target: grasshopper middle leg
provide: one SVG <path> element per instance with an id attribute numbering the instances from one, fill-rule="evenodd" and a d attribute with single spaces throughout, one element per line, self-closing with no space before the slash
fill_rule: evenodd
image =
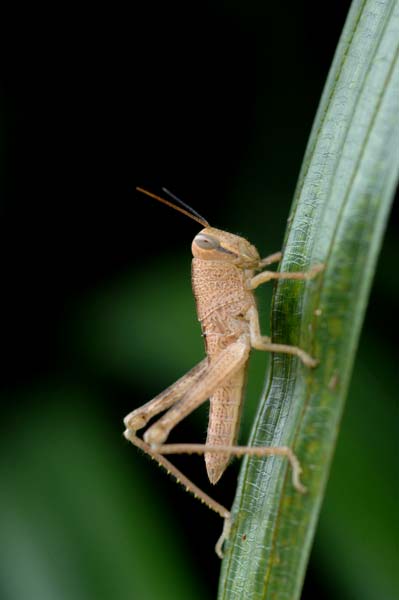
<path id="1" fill-rule="evenodd" d="M 248 312 L 250 328 L 250 332 L 251 346 L 256 349 L 265 351 L 278 352 L 295 355 L 307 366 L 313 368 L 318 365 L 318 360 L 313 358 L 307 353 L 299 347 L 285 344 L 272 343 L 270 337 L 261 335 L 260 329 L 258 312 L 252 307 Z"/>

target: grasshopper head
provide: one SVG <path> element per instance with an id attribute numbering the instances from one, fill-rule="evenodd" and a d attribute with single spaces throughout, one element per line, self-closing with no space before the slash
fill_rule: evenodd
<path id="1" fill-rule="evenodd" d="M 231 263 L 240 268 L 247 269 L 256 269 L 259 265 L 260 257 L 255 247 L 244 238 L 209 226 L 208 222 L 189 206 L 163 187 L 163 191 L 173 198 L 179 205 L 173 203 L 142 188 L 136 187 L 137 190 L 174 209 L 184 214 L 190 218 L 205 226 L 205 228 L 196 235 L 192 244 L 192 252 L 194 257 L 204 260 L 213 260 Z"/>
<path id="2" fill-rule="evenodd" d="M 217 260 L 231 263 L 241 268 L 249 269 L 256 268 L 260 260 L 260 257 L 255 247 L 248 242 L 245 238 L 211 227 L 206 227 L 197 234 L 192 243 L 192 252 L 194 257 L 204 260 Z"/>

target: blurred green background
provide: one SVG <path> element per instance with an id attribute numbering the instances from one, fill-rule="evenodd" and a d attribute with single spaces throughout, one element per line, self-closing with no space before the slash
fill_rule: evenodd
<path id="1" fill-rule="evenodd" d="M 42 25 L 46 11 L 26 15 L 26 26 L 17 19 L 8 46 L 9 66 L 2 85 L 2 170 L 3 274 L 1 322 L 3 348 L 0 525 L 0 597 L 5 600 L 214 599 L 220 565 L 213 548 L 222 528 L 221 520 L 187 494 L 122 437 L 122 417 L 166 387 L 204 357 L 190 284 L 190 244 L 198 225 L 133 191 L 138 184 L 157 192 L 168 186 L 215 225 L 246 236 L 264 255 L 280 249 L 296 181 L 314 114 L 350 2 L 337 2 L 327 8 L 315 2 L 278 6 L 253 1 L 244 8 L 236 2 L 205 4 L 198 8 L 159 4 L 137 12 L 79 11 L 53 15 L 51 27 Z M 392 216 L 379 261 L 333 467 L 302 597 L 307 598 L 379 600 L 394 599 L 398 566 L 397 385 L 397 344 L 392 325 L 398 298 L 396 271 L 398 252 L 397 230 Z M 239 463 L 233 464 L 214 491 L 207 485 L 202 458 L 175 457 L 176 464 L 227 507 L 232 503 Z M 253 353 L 240 440 L 245 444 L 264 379 L 268 357 Z M 174 441 L 203 441 L 206 429 L 207 407 L 200 408 L 173 432 Z M 258 293 L 263 330 L 268 331 L 271 287 Z"/>

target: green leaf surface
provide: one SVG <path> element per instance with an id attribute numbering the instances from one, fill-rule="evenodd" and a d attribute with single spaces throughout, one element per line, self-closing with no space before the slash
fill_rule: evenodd
<path id="1" fill-rule="evenodd" d="M 299 598 L 336 440 L 374 270 L 399 171 L 398 135 L 399 57 L 399 5 L 397 1 L 354 1 L 350 11 L 325 88 L 307 149 L 292 209 L 284 249 L 281 271 L 299 271 L 321 262 L 326 265 L 323 274 L 311 282 L 280 281 L 275 290 L 272 318 L 273 341 L 301 346 L 320 359 L 320 365 L 311 372 L 294 358 L 274 354 L 264 397 L 261 403 L 250 441 L 252 445 L 291 446 L 299 457 L 303 468 L 302 478 L 308 490 L 303 496 L 293 489 L 288 464 L 279 458 L 244 460 L 233 509 L 233 527 L 222 568 L 219 599 L 236 600 L 240 598 L 278 600 Z"/>

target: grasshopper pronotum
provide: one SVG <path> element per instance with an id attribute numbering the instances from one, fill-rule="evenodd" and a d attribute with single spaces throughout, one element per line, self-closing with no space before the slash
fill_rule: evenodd
<path id="1" fill-rule="evenodd" d="M 273 343 L 269 337 L 261 335 L 258 314 L 253 290 L 261 284 L 274 279 L 310 280 L 323 269 L 323 265 L 315 265 L 309 271 L 288 273 L 261 270 L 281 259 L 281 251 L 261 259 L 255 247 L 242 237 L 209 226 L 208 222 L 189 207 L 164 190 L 183 205 L 185 209 L 138 187 L 137 190 L 185 214 L 205 226 L 192 241 L 192 285 L 205 344 L 207 357 L 176 382 L 144 405 L 131 412 L 125 419 L 125 437 L 152 457 L 182 484 L 209 507 L 225 519 L 223 534 L 216 547 L 217 555 L 222 556 L 222 544 L 228 533 L 230 518 L 229 511 L 203 492 L 165 458 L 164 454 L 189 453 L 204 454 L 209 481 L 215 484 L 226 469 L 231 456 L 253 455 L 257 456 L 278 455 L 287 457 L 291 463 L 293 485 L 300 492 L 306 491 L 300 481 L 301 468 L 298 459 L 289 447 L 236 447 L 246 369 L 251 348 L 295 355 L 308 367 L 315 367 L 318 362 L 297 346 Z M 170 432 L 182 419 L 210 398 L 210 411 L 206 444 L 164 444 Z M 142 441 L 135 433 L 147 425 L 150 419 L 166 410 L 165 414 L 146 430 Z"/>

